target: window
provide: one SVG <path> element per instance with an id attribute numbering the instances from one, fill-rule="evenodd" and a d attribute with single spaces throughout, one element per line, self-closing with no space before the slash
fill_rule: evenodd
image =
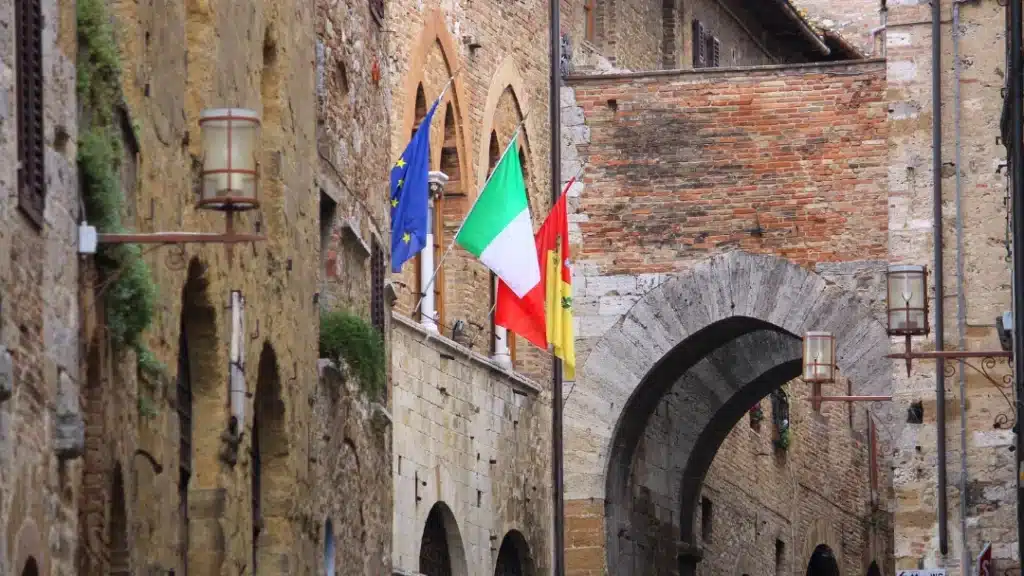
<path id="1" fill-rule="evenodd" d="M 785 552 L 785 543 L 777 538 L 775 546 L 775 575 L 781 575 L 783 571 L 784 558 Z"/>
<path id="2" fill-rule="evenodd" d="M 593 42 L 596 35 L 596 15 L 595 17 L 596 8 L 595 4 L 597 0 L 584 0 L 585 26 L 584 38 L 586 41 Z"/>
<path id="3" fill-rule="evenodd" d="M 713 513 L 713 505 L 710 499 L 706 497 L 702 497 L 701 502 L 701 530 L 702 540 L 705 542 L 710 542 L 712 537 Z"/>
<path id="4" fill-rule="evenodd" d="M 375 238 L 372 243 L 371 268 L 371 323 L 383 336 L 385 329 L 384 279 L 384 252 Z"/>
<path id="5" fill-rule="evenodd" d="M 15 11 L 17 51 L 16 66 L 18 129 L 18 206 L 36 226 L 42 226 L 45 202 L 43 98 L 42 27 L 41 0 L 15 0 Z"/>
<path id="6" fill-rule="evenodd" d="M 335 201 L 321 189 L 319 202 L 320 234 L 320 258 L 321 278 L 325 279 L 330 276 L 333 276 L 335 271 L 333 266 L 328 267 L 328 263 L 332 261 L 328 256 L 330 252 L 334 223 L 337 205 Z"/>
<path id="7" fill-rule="evenodd" d="M 324 550 L 324 564 L 326 576 L 335 576 L 335 559 L 336 553 L 333 529 L 332 521 L 328 519 L 325 527 Z"/>
<path id="8" fill-rule="evenodd" d="M 720 42 L 717 37 L 708 34 L 706 37 L 707 42 L 706 57 L 708 61 L 708 67 L 712 67 L 716 68 L 720 66 Z"/>
<path id="9" fill-rule="evenodd" d="M 384 15 L 384 0 L 369 0 L 369 6 L 371 14 L 374 19 L 379 26 L 383 23 Z"/>
<path id="10" fill-rule="evenodd" d="M 703 24 L 698 20 L 693 20 L 692 27 L 693 68 L 702 68 L 706 66 L 706 46 L 705 37 L 706 33 Z"/>
<path id="11" fill-rule="evenodd" d="M 771 393 L 772 414 L 773 428 L 774 428 L 773 439 L 776 448 L 785 450 L 789 447 L 791 435 L 788 396 L 783 390 L 779 389 Z"/>

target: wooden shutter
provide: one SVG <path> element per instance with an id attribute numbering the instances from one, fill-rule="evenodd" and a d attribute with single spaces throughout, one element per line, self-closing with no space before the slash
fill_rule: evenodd
<path id="1" fill-rule="evenodd" d="M 698 20 L 694 20 L 692 24 L 693 65 L 694 68 L 701 68 L 706 66 L 707 59 L 706 54 L 705 29 L 702 23 Z"/>
<path id="2" fill-rule="evenodd" d="M 15 0 L 17 66 L 18 162 L 18 203 L 23 212 L 38 226 L 42 226 L 45 203 L 43 98 L 42 25 L 41 0 Z"/>
<path id="3" fill-rule="evenodd" d="M 716 37 L 712 37 L 712 48 L 710 51 L 711 67 L 719 67 L 720 63 L 720 40 Z"/>
<path id="4" fill-rule="evenodd" d="M 372 243 L 371 268 L 371 322 L 383 335 L 385 328 L 384 281 L 384 256 L 382 248 L 375 239 Z"/>

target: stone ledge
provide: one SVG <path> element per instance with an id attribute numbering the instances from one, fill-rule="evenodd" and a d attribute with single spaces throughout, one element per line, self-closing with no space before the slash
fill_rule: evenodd
<path id="1" fill-rule="evenodd" d="M 392 318 L 397 324 L 409 330 L 443 346 L 452 352 L 484 368 L 508 378 L 514 391 L 527 394 L 538 395 L 543 389 L 538 384 L 518 373 L 505 369 L 489 358 L 455 342 L 449 338 L 439 334 L 428 333 L 420 324 L 396 312 L 392 312 Z"/>
<path id="2" fill-rule="evenodd" d="M 886 60 L 878 58 L 847 61 L 786 64 L 756 66 L 661 70 L 617 72 L 613 73 L 599 73 L 580 75 L 572 75 L 565 79 L 565 88 L 578 84 L 657 78 L 662 77 L 698 77 L 740 76 L 745 79 L 789 71 L 803 73 L 821 72 L 827 74 L 849 74 L 851 69 L 866 73 L 872 71 L 884 71 Z"/>

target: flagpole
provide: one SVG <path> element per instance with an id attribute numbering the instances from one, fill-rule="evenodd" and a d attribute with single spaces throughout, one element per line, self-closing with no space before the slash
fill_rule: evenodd
<path id="1" fill-rule="evenodd" d="M 552 466 L 553 488 L 553 545 L 554 553 L 553 576 L 565 576 L 564 515 L 563 464 L 563 410 L 562 387 L 562 365 L 560 359 L 553 355 L 552 366 L 553 370 L 552 403 Z M 553 206 L 561 195 L 560 122 L 560 88 L 561 84 L 560 61 L 561 44 L 560 25 L 560 0 L 550 0 L 550 20 L 549 24 L 550 46 L 550 182 Z"/>
<path id="2" fill-rule="evenodd" d="M 420 297 L 411 313 L 415 315 L 422 304 L 425 295 L 432 286 L 445 260 L 454 247 L 456 239 L 464 226 L 466 220 L 465 217 L 452 239 L 448 247 L 442 256 L 427 283 L 421 290 Z M 526 112 L 505 149 L 496 164 L 499 164 L 511 148 L 526 120 L 530 112 Z M 469 209 L 467 215 L 472 212 L 481 195 L 482 190 L 484 190 L 494 174 L 493 171 L 485 181 Z"/>

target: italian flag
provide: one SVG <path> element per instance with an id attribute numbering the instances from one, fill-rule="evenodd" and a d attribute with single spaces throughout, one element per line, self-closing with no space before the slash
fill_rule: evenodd
<path id="1" fill-rule="evenodd" d="M 528 295 L 536 293 L 542 279 L 534 241 L 532 222 L 528 206 L 526 189 L 517 151 L 517 137 L 513 138 L 469 213 L 454 241 L 479 259 L 519 298 L 528 300 L 521 313 L 544 325 L 544 304 L 542 287 L 539 299 Z"/>
<path id="2" fill-rule="evenodd" d="M 566 192 L 576 179 L 571 179 L 535 236 L 535 252 L 538 263 L 542 265 L 542 281 L 527 297 L 520 298 L 501 281 L 498 287 L 495 314 L 495 323 L 525 338 L 540 348 L 547 350 L 550 343 L 554 355 L 562 360 L 565 378 L 572 381 L 575 377 L 574 335 L 572 319 L 572 293 Z M 546 320 L 539 321 L 528 313 L 536 301 L 544 302 Z"/>

